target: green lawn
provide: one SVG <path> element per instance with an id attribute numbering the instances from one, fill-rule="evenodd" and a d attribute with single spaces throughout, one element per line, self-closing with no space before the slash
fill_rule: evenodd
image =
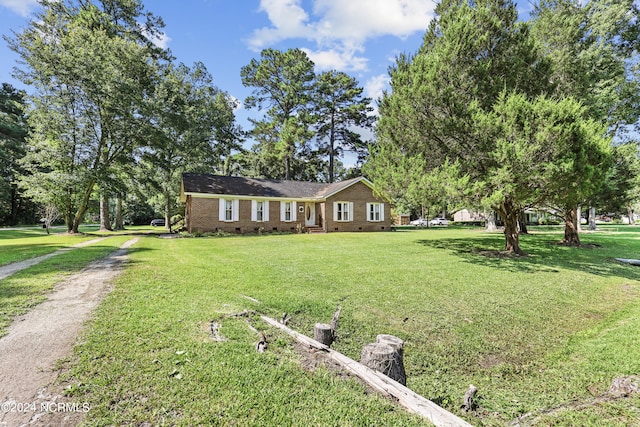
<path id="1" fill-rule="evenodd" d="M 406 340 L 407 386 L 476 425 L 502 425 L 525 413 L 567 406 L 537 420 L 536 425 L 630 425 L 640 417 L 640 397 L 590 404 L 607 389 L 613 377 L 640 373 L 640 269 L 615 263 L 612 257 L 636 257 L 640 248 L 640 228 L 614 227 L 582 237 L 592 248 L 569 248 L 552 244 L 560 238 L 559 232 L 543 230 L 521 238 L 523 247 L 531 256 L 524 258 L 496 257 L 492 250 L 501 248 L 503 236 L 474 230 L 446 229 L 385 233 L 294 235 L 183 239 L 143 238 L 132 254 L 133 264 L 120 279 L 69 363 L 69 398 L 92 403 L 87 425 L 264 425 L 427 425 L 391 403 L 367 392 L 360 383 L 321 369 L 313 373 L 303 370 L 289 339 L 253 319 L 253 326 L 268 333 L 271 344 L 267 353 L 259 354 L 252 349 L 257 337 L 243 318 L 224 318 L 225 314 L 251 309 L 279 318 L 283 312 L 291 313 L 291 327 L 311 336 L 314 322 L 328 322 L 339 303 L 343 306 L 336 349 L 357 360 L 363 344 L 374 341 L 377 333 L 392 333 Z M 479 407 L 475 414 L 462 414 L 459 409 L 464 392 L 471 383 L 478 387 Z M 209 321 L 219 320 L 227 342 L 215 342 L 208 337 Z M 259 305 L 243 296 L 257 298 Z"/>
<path id="2" fill-rule="evenodd" d="M 137 234 L 143 235 L 148 234 L 157 234 L 167 232 L 164 228 L 145 226 L 128 226 L 126 230 L 114 232 L 107 231 L 103 232 L 99 231 L 97 226 L 91 225 L 82 225 L 80 229 L 80 233 L 75 235 L 67 234 L 65 228 L 56 227 L 50 229 L 51 234 L 47 234 L 45 230 L 39 227 L 25 227 L 14 229 L 0 229 L 0 266 L 7 264 L 32 258 L 54 252 L 59 249 L 70 247 L 85 241 L 101 237 Z"/>
<path id="3" fill-rule="evenodd" d="M 86 247 L 62 253 L 0 281 L 0 337 L 4 335 L 7 327 L 15 317 L 23 314 L 46 299 L 47 293 L 58 283 L 73 273 L 78 271 L 94 260 L 103 258 L 121 246 L 131 236 L 119 236 L 103 240 Z M 41 246 L 48 248 L 58 245 L 65 247 L 87 239 L 76 236 L 58 236 L 52 235 L 39 237 L 20 237 L 16 239 L 29 241 L 24 247 L 34 246 L 23 253 L 36 253 L 42 250 Z M 4 250 L 5 241 L 1 241 L 0 246 L 0 251 Z M 67 243 L 63 243 L 68 238 L 72 238 Z"/>
<path id="4" fill-rule="evenodd" d="M 71 235 L 60 232 L 66 230 L 58 229 L 52 229 L 52 234 L 47 234 L 45 229 L 39 228 L 26 228 L 7 230 L 0 228 L 0 266 L 14 262 L 36 257 L 50 253 L 62 248 L 70 247 L 77 244 L 96 237 L 82 234 L 78 235 Z"/>

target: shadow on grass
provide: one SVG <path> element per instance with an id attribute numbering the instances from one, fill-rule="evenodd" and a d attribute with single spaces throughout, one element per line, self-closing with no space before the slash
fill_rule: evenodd
<path id="1" fill-rule="evenodd" d="M 629 257 L 629 246 L 633 246 L 633 253 L 640 253 L 640 243 L 634 235 L 619 235 L 599 236 L 595 239 L 583 239 L 584 247 L 574 247 L 559 245 L 559 239 L 553 240 L 556 236 L 547 234 L 529 235 L 521 236 L 521 245 L 527 256 L 512 256 L 503 252 L 504 238 L 502 234 L 496 234 L 461 238 L 424 239 L 416 241 L 418 244 L 433 248 L 451 251 L 470 263 L 504 270 L 530 273 L 543 272 L 557 272 L 561 269 L 574 270 L 602 276 L 617 276 L 632 280 L 640 280 L 640 268 L 621 264 L 613 259 L 617 257 Z"/>

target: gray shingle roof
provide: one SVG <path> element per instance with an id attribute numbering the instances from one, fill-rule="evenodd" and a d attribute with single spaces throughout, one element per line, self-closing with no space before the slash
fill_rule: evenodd
<path id="1" fill-rule="evenodd" d="M 226 176 L 208 174 L 184 173 L 182 176 L 184 193 L 215 194 L 241 196 L 268 197 L 303 199 L 323 199 L 344 189 L 359 181 L 365 179 L 361 177 L 330 184 L 284 180 L 273 180 Z"/>

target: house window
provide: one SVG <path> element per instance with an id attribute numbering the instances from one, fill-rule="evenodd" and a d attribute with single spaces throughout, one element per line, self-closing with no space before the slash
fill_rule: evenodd
<path id="1" fill-rule="evenodd" d="M 297 217 L 296 212 L 296 202 L 287 201 L 283 201 L 281 204 L 281 221 L 286 222 L 291 222 L 296 221 Z"/>
<path id="2" fill-rule="evenodd" d="M 225 200 L 225 221 L 232 221 L 233 219 L 233 200 Z"/>
<path id="3" fill-rule="evenodd" d="M 263 222 L 264 220 L 264 202 L 258 201 L 256 204 L 256 221 L 259 222 Z"/>
<path id="4" fill-rule="evenodd" d="M 251 220 L 254 222 L 265 222 L 269 221 L 269 202 L 265 201 L 251 200 Z"/>
<path id="5" fill-rule="evenodd" d="M 284 220 L 287 221 L 291 221 L 292 214 L 291 203 L 292 202 L 285 202 L 285 215 Z"/>
<path id="6" fill-rule="evenodd" d="M 235 199 L 219 199 L 219 220 L 223 222 L 234 222 L 239 220 L 239 200 Z"/>
<path id="7" fill-rule="evenodd" d="M 384 203 L 367 203 L 367 220 L 370 222 L 377 222 L 384 221 Z"/>
<path id="8" fill-rule="evenodd" d="M 353 215 L 353 202 L 334 202 L 334 221 L 343 222 L 353 221 L 352 215 Z"/>

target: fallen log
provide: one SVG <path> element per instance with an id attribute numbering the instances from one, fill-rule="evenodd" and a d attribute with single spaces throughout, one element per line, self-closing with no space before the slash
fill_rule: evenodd
<path id="1" fill-rule="evenodd" d="M 315 340 L 297 332 L 269 317 L 261 315 L 261 319 L 266 323 L 287 333 L 301 343 L 320 350 L 326 351 L 328 356 L 342 366 L 349 372 L 358 377 L 373 389 L 385 396 L 396 399 L 398 403 L 409 411 L 428 419 L 437 427 L 472 427 L 472 425 L 421 396 L 394 380 L 369 368 Z"/>

